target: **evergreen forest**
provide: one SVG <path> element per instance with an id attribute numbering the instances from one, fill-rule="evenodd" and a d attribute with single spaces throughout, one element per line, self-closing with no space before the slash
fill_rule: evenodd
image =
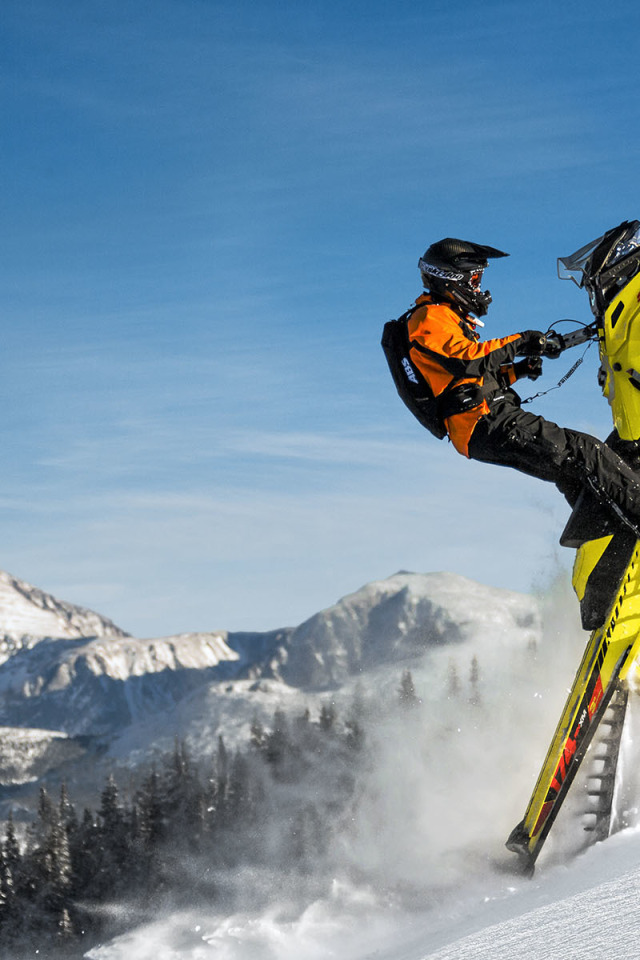
<path id="1" fill-rule="evenodd" d="M 261 877 L 268 877 L 266 897 L 273 896 L 274 877 L 299 885 L 317 881 L 332 845 L 355 827 L 357 807 L 367 773 L 377 761 L 369 736 L 385 713 L 402 716 L 405 731 L 422 729 L 424 720 L 410 671 L 404 670 L 391 703 L 367 702 L 358 694 L 341 716 L 332 700 L 322 703 L 317 715 L 289 715 L 277 708 L 268 727 L 255 718 L 244 743 L 230 751 L 220 735 L 207 755 L 192 756 L 185 743 L 176 739 L 174 747 L 134 773 L 115 770 L 108 775 L 93 809 L 78 809 L 65 784 L 54 792 L 41 786 L 34 820 L 25 824 L 9 816 L 0 845 L 0 960 L 20 960 L 31 957 L 71 960 L 122 932 L 187 906 L 233 912 L 239 901 L 238 877 L 251 877 L 244 885 L 255 899 Z M 477 663 L 472 669 L 468 703 L 477 704 Z M 461 685 L 452 667 L 448 697 L 458 699 Z M 126 790 L 117 780 L 126 778 Z"/>

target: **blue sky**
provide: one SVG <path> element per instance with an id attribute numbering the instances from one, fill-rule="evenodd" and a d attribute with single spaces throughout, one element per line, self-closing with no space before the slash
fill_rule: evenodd
<path id="1" fill-rule="evenodd" d="M 0 15 L 3 71 L 1 164 L 0 277 L 2 291 L 1 392 L 0 566 L 65 599 L 98 609 L 138 636 L 210 629 L 264 629 L 296 623 L 367 581 L 404 570 L 451 570 L 491 584 L 528 591 L 572 558 L 555 545 L 567 511 L 555 489 L 509 471 L 468 462 L 421 430 L 397 399 L 378 343 L 383 322 L 403 312 L 420 291 L 416 260 L 430 242 L 450 234 L 498 246 L 512 255 L 492 265 L 486 279 L 494 297 L 486 334 L 496 336 L 570 316 L 588 320 L 587 297 L 555 275 L 555 261 L 639 210 L 633 205 L 640 157 L 639 109 L 632 68 L 640 25 L 637 3 L 467 2 L 276 2 L 5 0 Z M 611 419 L 595 384 L 596 356 L 592 350 L 578 375 L 533 408 L 558 422 L 606 436 Z M 530 392 L 553 385 L 575 358 L 564 356 Z"/>

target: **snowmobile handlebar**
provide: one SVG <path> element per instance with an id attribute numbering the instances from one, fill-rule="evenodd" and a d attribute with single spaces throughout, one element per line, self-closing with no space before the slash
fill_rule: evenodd
<path id="1" fill-rule="evenodd" d="M 550 328 L 544 336 L 544 340 L 541 350 L 541 355 L 545 357 L 554 358 L 558 357 L 564 351 L 587 342 L 597 337 L 597 324 L 594 322 L 588 325 L 582 326 L 566 334 L 562 334 L 552 328 Z"/>

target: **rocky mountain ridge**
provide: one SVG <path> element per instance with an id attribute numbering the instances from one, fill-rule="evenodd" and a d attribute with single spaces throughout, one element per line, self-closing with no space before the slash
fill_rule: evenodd
<path id="1" fill-rule="evenodd" d="M 0 570 L 0 664 L 21 649 L 32 647 L 42 639 L 47 637 L 70 638 L 110 636 L 125 637 L 129 635 L 107 618 L 83 607 L 62 601 L 22 580 Z"/>
<path id="2" fill-rule="evenodd" d="M 445 647 L 456 649 L 472 636 L 476 642 L 496 634 L 528 643 L 540 634 L 540 612 L 535 598 L 483 586 L 450 573 L 419 574 L 402 572 L 386 579 L 370 583 L 295 627 L 261 633 L 236 633 L 222 630 L 148 639 L 134 638 L 103 616 L 59 600 L 7 574 L 0 575 L 0 636 L 5 637 L 4 662 L 0 662 L 0 783 L 30 781 L 37 777 L 29 763 L 35 757 L 39 777 L 47 765 L 75 758 L 77 749 L 99 739 L 102 751 L 129 730 L 138 730 L 137 745 L 157 738 L 158 724 L 170 725 L 176 711 L 193 712 L 189 728 L 197 727 L 200 710 L 209 737 L 213 715 L 220 730 L 229 722 L 248 725 L 255 707 L 258 687 L 307 695 L 328 693 L 387 665 L 395 669 Z M 25 748 L 29 729 L 33 729 L 34 748 Z M 17 773 L 22 756 L 24 769 Z"/>
<path id="3" fill-rule="evenodd" d="M 0 667 L 0 724 L 58 729 L 70 734 L 106 734 L 165 709 L 202 684 L 251 677 L 271 677 L 297 688 L 308 690 L 336 689 L 351 677 L 384 663 L 401 662 L 444 644 L 457 644 L 486 627 L 539 630 L 539 616 L 534 599 L 482 586 L 452 574 L 418 574 L 402 572 L 384 580 L 370 583 L 295 627 L 264 633 L 203 632 L 153 639 L 135 639 L 101 616 L 60 601 L 5 575 L 4 607 L 0 607 L 0 631 L 55 627 L 60 633 L 29 637 L 29 642 L 7 651 L 5 662 Z M 91 629 L 100 631 L 96 636 L 86 636 Z M 35 610 L 25 612 L 25 600 Z"/>

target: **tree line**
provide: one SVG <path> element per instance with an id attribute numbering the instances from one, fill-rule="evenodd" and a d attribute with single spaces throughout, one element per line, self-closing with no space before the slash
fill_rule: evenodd
<path id="1" fill-rule="evenodd" d="M 194 760 L 184 742 L 175 742 L 174 749 L 158 757 L 124 798 L 114 773 L 106 778 L 96 810 L 78 812 L 64 784 L 55 798 L 42 786 L 35 818 L 22 833 L 10 815 L 0 847 L 0 957 L 15 960 L 24 956 L 81 956 L 91 945 L 117 932 L 108 904 L 127 903 L 130 919 L 169 899 L 175 904 L 182 889 L 190 902 L 199 897 L 211 900 L 224 895 L 217 882 L 217 874 L 247 862 L 310 872 L 330 841 L 332 826 L 354 792 L 357 760 L 364 743 L 363 725 L 354 714 L 340 723 L 334 704 L 323 705 L 316 721 L 307 712 L 292 719 L 277 709 L 268 728 L 255 718 L 246 745 L 230 751 L 220 735 L 209 758 Z"/>
<path id="2" fill-rule="evenodd" d="M 352 806 L 362 772 L 375 759 L 365 747 L 368 725 L 381 717 L 382 706 L 357 696 L 342 718 L 331 700 L 324 703 L 314 719 L 308 710 L 292 716 L 277 708 L 268 726 L 254 717 L 246 742 L 231 751 L 219 735 L 209 755 L 195 759 L 182 741 L 135 775 L 124 792 L 114 772 L 106 777 L 96 809 L 78 809 L 64 783 L 56 795 L 41 787 L 35 817 L 26 827 L 9 816 L 0 845 L 0 960 L 20 960 L 24 957 L 80 957 L 93 945 L 155 914 L 163 903 L 172 906 L 200 901 L 225 906 L 224 878 L 242 865 L 266 866 L 287 875 L 300 871 L 313 877 L 337 832 L 353 821 Z M 418 697 L 410 670 L 403 671 L 394 702 L 421 722 Z M 469 703 L 478 703 L 478 663 L 471 662 Z M 458 699 L 461 685 L 450 668 L 448 697 Z"/>

